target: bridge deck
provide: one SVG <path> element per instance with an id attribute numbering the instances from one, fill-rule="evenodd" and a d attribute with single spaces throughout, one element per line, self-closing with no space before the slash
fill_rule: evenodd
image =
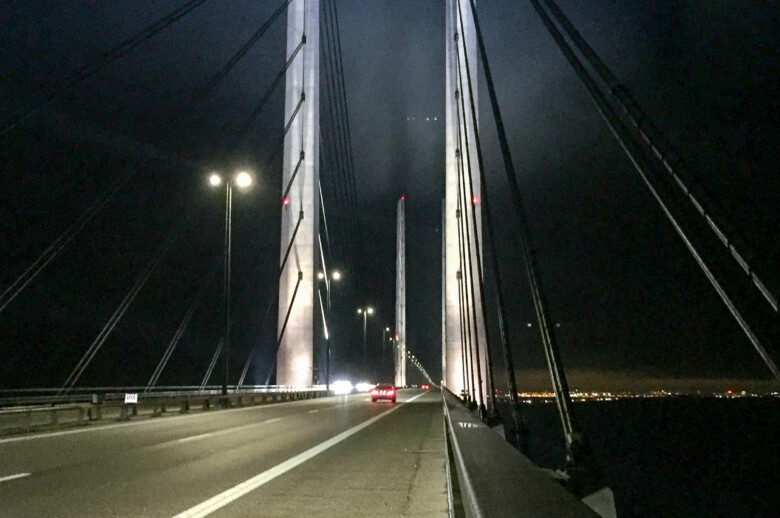
<path id="1" fill-rule="evenodd" d="M 0 499 L 3 516 L 174 516 L 188 511 L 190 516 L 370 516 L 445 516 L 447 512 L 442 406 L 439 392 L 401 391 L 398 404 L 371 403 L 366 395 L 359 395 L 146 420 L 97 428 L 83 427 L 59 432 L 0 440 Z"/>

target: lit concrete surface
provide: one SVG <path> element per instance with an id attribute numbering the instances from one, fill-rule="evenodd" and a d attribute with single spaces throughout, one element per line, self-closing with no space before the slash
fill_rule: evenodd
<path id="1" fill-rule="evenodd" d="M 445 458 L 442 405 L 439 392 L 435 391 L 408 404 L 387 418 L 342 442 L 317 457 L 269 483 L 218 512 L 213 516 L 226 517 L 239 516 L 243 517 L 260 516 L 276 517 L 295 516 L 371 517 L 393 516 L 446 517 L 448 509 L 445 473 Z M 391 403 L 377 403 L 387 406 Z"/>
<path id="2" fill-rule="evenodd" d="M 354 395 L 225 411 L 152 419 L 127 425 L 103 427 L 77 433 L 41 436 L 27 440 L 0 440 L 0 479 L 23 473 L 31 475 L 0 482 L 0 517 L 72 516 L 127 516 L 140 517 L 175 516 L 391 408 L 389 403 L 371 403 L 367 395 Z M 401 391 L 397 410 L 313 458 L 217 511 L 214 516 L 443 516 L 447 511 L 441 398 L 438 392 L 427 393 L 410 403 L 404 403 L 420 391 Z"/>

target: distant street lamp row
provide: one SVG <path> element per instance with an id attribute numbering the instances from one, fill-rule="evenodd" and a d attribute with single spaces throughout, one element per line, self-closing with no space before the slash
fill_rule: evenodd
<path id="1" fill-rule="evenodd" d="M 208 178 L 209 184 L 215 188 L 225 184 L 226 202 L 225 216 L 224 273 L 223 299 L 224 311 L 224 369 L 225 375 L 222 387 L 222 393 L 227 394 L 229 374 L 229 344 L 230 310 L 231 270 L 232 226 L 232 192 L 234 187 L 244 191 L 254 184 L 252 175 L 245 171 L 239 171 L 231 177 L 225 177 L 217 172 L 212 172 Z M 367 317 L 374 314 L 374 309 L 370 306 L 363 308 L 358 308 L 357 313 L 363 315 L 363 343 L 364 363 L 367 363 Z M 326 383 L 329 389 L 330 381 L 329 371 L 330 349 L 329 331 L 326 335 L 327 346 L 326 375 Z M 330 327 L 330 283 L 326 281 L 327 313 L 327 326 Z M 329 278 L 337 282 L 343 276 L 339 271 L 332 271 Z M 391 328 L 387 327 L 383 329 L 382 347 L 384 351 L 385 336 L 384 332 L 389 332 Z M 319 271 L 318 280 L 326 280 L 325 273 Z"/>

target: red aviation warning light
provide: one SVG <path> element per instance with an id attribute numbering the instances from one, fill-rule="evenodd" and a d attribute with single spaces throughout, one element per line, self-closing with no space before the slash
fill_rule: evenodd
<path id="1" fill-rule="evenodd" d="M 477 204 L 481 201 L 480 200 L 477 196 L 473 196 L 472 199 L 472 204 L 476 205 Z"/>
<path id="2" fill-rule="evenodd" d="M 289 197 L 285 197 L 282 202 L 283 206 L 289 206 L 290 204 L 290 199 Z"/>
<path id="3" fill-rule="evenodd" d="M 401 198 L 402 201 L 405 201 L 405 195 L 402 195 Z"/>

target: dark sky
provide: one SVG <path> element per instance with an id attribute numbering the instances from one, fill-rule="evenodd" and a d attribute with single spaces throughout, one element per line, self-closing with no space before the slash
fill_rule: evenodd
<path id="1" fill-rule="evenodd" d="M 276 2 L 210 1 L 86 81 L 2 139 L 0 284 L 4 289 L 126 169 L 146 155 L 155 157 L 1 315 L 0 328 L 1 386 L 60 385 L 153 256 L 176 221 L 188 213 L 182 233 L 83 377 L 85 384 L 145 383 L 199 288 L 197 284 L 214 270 L 221 244 L 223 201 L 201 183 L 210 168 L 248 167 L 257 173 L 260 188 L 235 200 L 235 371 L 255 342 L 262 348 L 254 376 L 262 384 L 270 362 L 274 331 L 256 331 L 269 300 L 275 300 L 275 266 L 279 258 L 278 205 L 282 185 L 279 165 L 265 165 L 284 124 L 281 90 L 275 94 L 243 145 L 235 146 L 235 133 L 284 63 L 284 15 L 192 115 L 181 116 L 191 98 L 277 7 Z M 528 2 L 480 1 L 480 16 L 515 165 L 518 170 L 542 276 L 566 367 L 640 377 L 767 377 L 767 371 L 642 184 Z M 381 324 L 392 322 L 396 199 L 407 195 L 408 344 L 436 378 L 440 370 L 441 216 L 444 157 L 444 1 L 338 1 L 363 253 L 354 266 L 343 264 L 349 282 L 334 299 L 339 360 L 359 350 L 360 326 L 354 307 L 369 302 L 379 309 L 369 332 L 378 343 Z M 731 213 L 736 226 L 777 275 L 780 190 L 778 181 L 778 8 L 769 2 L 571 0 L 560 4 L 576 26 L 693 166 L 698 178 Z M 0 8 L 0 118 L 56 86 L 105 51 L 182 4 L 177 0 L 143 2 L 7 1 Z M 483 82 L 480 86 L 481 124 L 508 300 L 509 330 L 518 370 L 537 370 L 544 365 L 524 278 L 516 231 Z M 219 336 L 220 273 L 218 269 L 160 383 L 199 383 Z M 330 221 L 343 217 L 346 208 L 332 201 L 324 184 Z"/>

